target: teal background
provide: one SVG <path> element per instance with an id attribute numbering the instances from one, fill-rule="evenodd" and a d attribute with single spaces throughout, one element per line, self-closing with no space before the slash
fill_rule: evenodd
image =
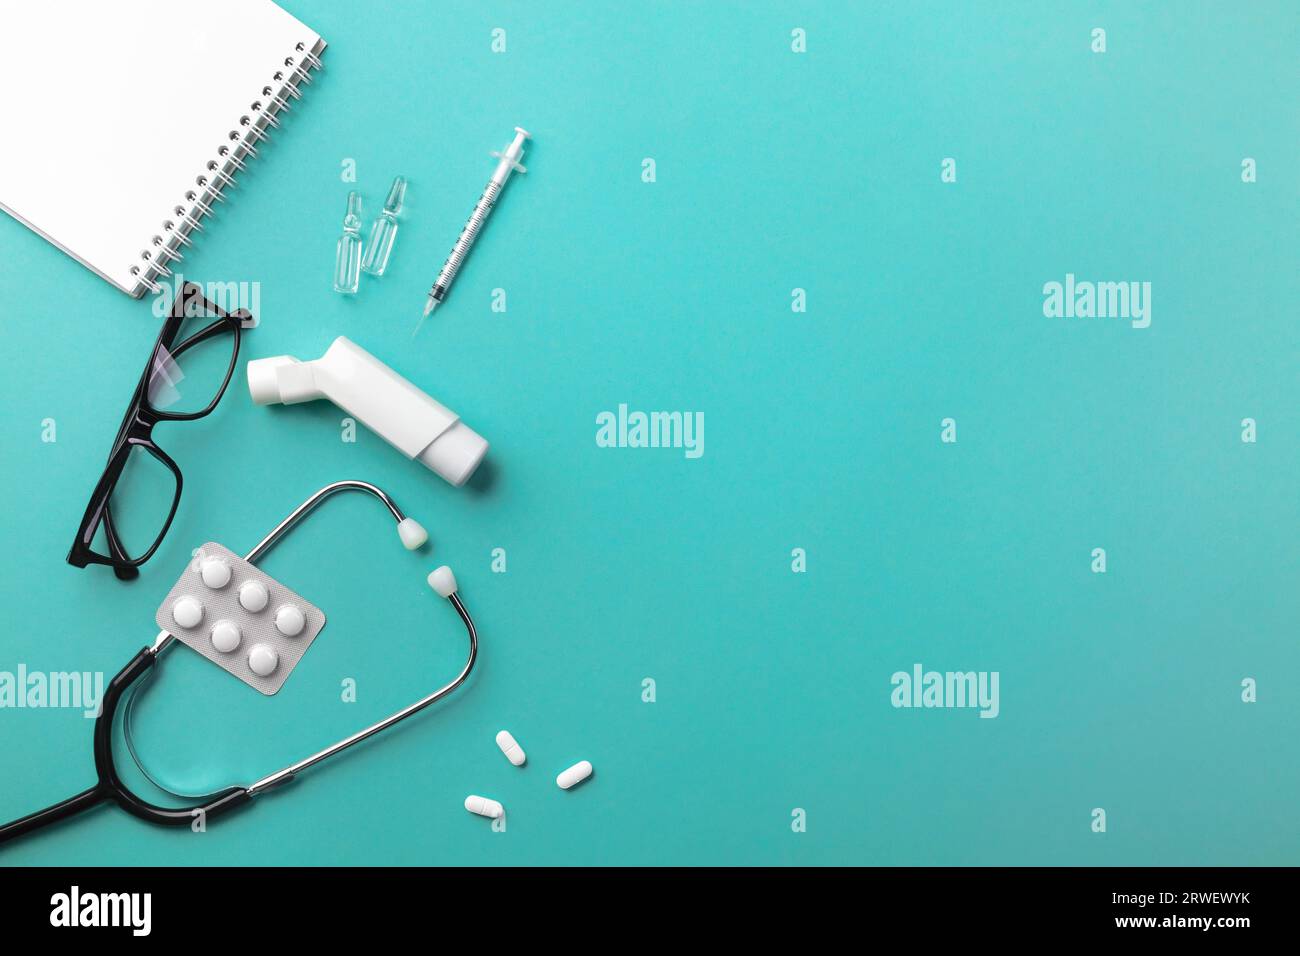
<path id="1" fill-rule="evenodd" d="M 421 717 L 196 834 L 157 829 L 107 808 L 0 850 L 8 864 L 1296 864 L 1299 458 L 1294 67 L 1300 21 L 1294 3 L 293 3 L 284 5 L 330 40 L 325 69 L 183 263 L 189 279 L 260 282 L 261 312 L 240 359 L 288 353 L 311 359 L 345 333 L 443 401 L 492 442 L 488 471 L 456 490 L 364 433 L 343 444 L 334 407 L 254 408 L 239 372 L 216 415 L 156 434 L 187 476 L 180 516 L 137 583 L 67 567 L 63 557 L 159 324 L 148 303 L 127 298 L 7 217 L 0 221 L 0 345 L 4 353 L 0 670 L 116 670 L 154 636 L 153 613 L 196 545 L 213 538 L 242 553 L 315 488 L 342 477 L 375 481 L 431 530 L 433 553 L 404 553 L 373 499 L 337 498 L 265 560 L 264 568 L 324 608 L 330 622 L 279 696 L 263 698 L 182 647 L 170 652 L 138 715 L 147 759 L 172 782 L 196 788 L 248 782 L 428 692 L 460 666 L 464 631 L 423 582 L 434 565 L 451 564 L 482 634 L 482 658 L 469 686 Z M 91 784 L 90 723 L 74 710 L 0 710 L 0 819 L 20 816 Z M 411 181 L 390 273 L 348 301 L 329 290 L 350 157 L 371 218 L 395 173 Z M 516 122 L 536 138 L 444 307 L 412 338 L 424 295 Z M 999 670 L 1002 714 L 891 708 L 889 675 L 918 663 L 938 670 Z M 618 406 L 705 412 L 705 454 L 596 447 L 594 416 Z M 1153 324 L 1044 318 L 1041 287 L 1065 277 L 1152 282 Z M 471 791 L 507 805 L 507 833 L 460 808 Z M 177 121 L 144 113 L 121 147 L 145 149 Z M 585 757 L 597 774 L 570 793 L 553 785 L 557 771 Z M 510 767 L 492 741 L 506 726 L 529 752 L 526 768 Z M 942 158 L 958 159 L 958 183 L 940 183 Z M 1109 572 L 1090 573 L 1092 548 L 1107 548 Z M 1092 27 L 1108 30 L 1108 53 L 1090 52 Z M 939 442 L 944 417 L 957 419 L 959 443 Z M 1258 160 L 1259 182 L 1239 181 L 1244 156 Z M 807 29 L 808 53 L 791 53 L 791 28 Z M 1258 420 L 1258 443 L 1241 443 L 1242 418 Z M 1239 700 L 1244 677 L 1259 681 L 1258 703 Z M 1106 808 L 1108 832 L 1091 833 L 1091 808 Z M 359 701 L 339 702 L 343 678 L 357 679 Z M 807 549 L 807 574 L 790 573 L 794 547 Z M 792 288 L 807 289 L 808 312 L 791 313 Z M 491 53 L 492 28 L 507 29 L 507 53 Z M 495 287 L 508 290 L 508 313 L 490 311 Z M 490 572 L 495 547 L 507 549 L 508 573 Z M 657 160 L 657 183 L 641 182 L 642 158 Z M 791 832 L 792 809 L 807 811 L 807 833 Z M 57 420 L 57 443 L 40 441 L 44 418 Z M 641 702 L 644 677 L 657 681 L 657 703 Z"/>

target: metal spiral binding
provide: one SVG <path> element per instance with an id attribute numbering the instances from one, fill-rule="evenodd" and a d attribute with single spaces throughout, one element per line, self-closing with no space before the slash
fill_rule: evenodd
<path id="1" fill-rule="evenodd" d="M 278 129 L 281 125 L 278 113 L 290 111 L 290 102 L 301 98 L 299 86 L 312 84 L 312 71 L 322 69 L 322 60 L 301 41 L 271 77 L 271 83 L 261 89 L 261 98 L 251 104 L 248 112 L 228 134 L 229 142 L 217 148 L 217 158 L 209 161 L 195 179 L 195 188 L 187 191 L 183 203 L 172 208 L 175 219 L 162 222 L 162 232 L 151 239 L 151 246 L 140 250 L 141 265 L 132 266 L 129 271 L 146 289 L 155 294 L 163 290 L 157 281 L 173 274 L 169 264 L 183 259 L 181 247 L 192 248 L 191 233 L 204 231 L 201 219 L 212 214 L 212 201 L 225 203 L 224 189 L 237 186 L 236 174 L 247 170 L 245 159 L 259 155 L 255 143 L 268 143 L 268 129 Z"/>

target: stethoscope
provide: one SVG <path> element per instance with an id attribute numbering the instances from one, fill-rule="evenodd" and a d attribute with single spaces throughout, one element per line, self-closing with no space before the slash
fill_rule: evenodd
<path id="1" fill-rule="evenodd" d="M 477 635 L 473 621 L 458 596 L 454 577 L 445 566 L 429 575 L 429 584 L 442 596 L 448 599 L 466 626 L 469 642 L 469 657 L 458 675 L 444 686 L 399 711 L 249 785 L 233 786 L 197 798 L 192 805 L 174 808 L 161 807 L 143 800 L 128 788 L 118 775 L 114 761 L 113 728 L 115 715 L 125 695 L 128 703 L 139 679 L 151 673 L 160 656 L 177 641 L 169 632 L 161 631 L 152 646 L 141 649 L 107 685 L 94 729 L 93 752 L 98 781 L 92 787 L 49 807 L 0 826 L 0 844 L 106 801 L 114 801 L 128 812 L 151 823 L 176 826 L 192 826 L 197 818 L 207 819 L 230 810 L 275 787 L 288 782 L 307 769 L 391 727 L 438 701 L 466 681 L 477 657 Z M 305 500 L 244 557 L 252 564 L 325 499 L 343 490 L 357 490 L 373 495 L 383 503 L 405 532 L 414 524 L 385 492 L 370 483 L 349 480 L 330 483 Z M 409 531 L 402 538 L 408 541 Z"/>

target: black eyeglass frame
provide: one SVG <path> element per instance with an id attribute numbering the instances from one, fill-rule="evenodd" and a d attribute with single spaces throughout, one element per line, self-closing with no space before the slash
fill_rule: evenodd
<path id="1" fill-rule="evenodd" d="M 165 537 L 175 516 L 182 492 L 183 478 L 179 466 L 153 441 L 152 430 L 161 421 L 190 421 L 204 418 L 213 411 L 225 393 L 238 362 L 242 325 L 253 316 L 244 308 L 231 313 L 208 300 L 197 285 L 186 282 L 176 296 L 133 395 L 102 474 L 94 489 L 67 559 L 69 564 L 81 568 L 93 563 L 111 566 L 119 580 L 129 580 L 139 577 L 139 567 L 152 557 Z M 134 559 L 127 553 L 113 524 L 109 502 L 132 451 L 141 447 L 165 466 L 175 478 L 176 486 L 169 512 L 160 532 L 148 550 Z M 203 342 L 225 333 L 233 334 L 234 340 L 230 363 L 220 387 L 209 404 L 200 411 L 186 413 L 172 412 L 156 408 L 148 400 L 149 387 L 162 351 L 174 358 Z M 177 335 L 195 304 L 202 305 L 203 314 L 217 315 L 217 320 L 176 344 Z M 102 523 L 109 552 L 106 556 L 93 548 L 93 541 Z"/>

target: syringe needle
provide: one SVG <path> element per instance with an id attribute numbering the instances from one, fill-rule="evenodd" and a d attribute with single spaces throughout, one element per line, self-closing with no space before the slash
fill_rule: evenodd
<path id="1" fill-rule="evenodd" d="M 423 325 L 425 320 L 432 312 L 436 308 L 438 301 L 431 296 L 429 296 L 422 316 L 413 332 L 412 336 L 413 340 L 418 334 Z"/>

